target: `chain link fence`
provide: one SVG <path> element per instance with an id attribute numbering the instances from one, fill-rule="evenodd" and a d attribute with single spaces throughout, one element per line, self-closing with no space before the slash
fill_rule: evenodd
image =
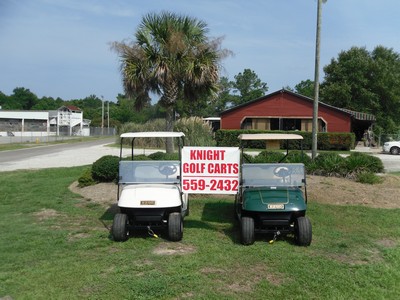
<path id="1" fill-rule="evenodd" d="M 68 129 L 64 128 L 61 130 L 59 130 L 59 136 L 52 129 L 49 134 L 44 131 L 31 131 L 29 132 L 25 131 L 22 135 L 21 132 L 16 132 L 8 131 L 0 136 L 0 144 L 15 143 L 44 143 L 61 141 L 91 136 L 115 136 L 117 133 L 117 129 L 113 127 L 108 128 L 94 127 L 89 127 L 87 133 L 83 134 L 83 132 L 77 131 L 73 131 L 71 137 L 69 134 Z"/>

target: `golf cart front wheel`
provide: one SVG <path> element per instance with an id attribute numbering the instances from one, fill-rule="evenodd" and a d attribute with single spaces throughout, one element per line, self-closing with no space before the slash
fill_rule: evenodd
<path id="1" fill-rule="evenodd" d="M 308 246 L 311 244 L 312 238 L 312 226 L 310 220 L 306 217 L 300 217 L 295 220 L 295 237 L 296 243 L 300 246 Z"/>
<path id="2" fill-rule="evenodd" d="M 242 217 L 241 222 L 241 236 L 242 244 L 246 245 L 250 245 L 254 243 L 255 239 L 254 220 L 253 218 L 249 217 Z"/>
<path id="3" fill-rule="evenodd" d="M 117 213 L 114 217 L 112 228 L 112 235 L 114 240 L 120 242 L 125 241 L 127 240 L 129 235 L 128 226 L 128 218 L 126 214 Z"/>
<path id="4" fill-rule="evenodd" d="M 179 241 L 182 239 L 183 235 L 183 222 L 181 214 L 177 212 L 173 212 L 175 213 L 170 213 L 168 219 L 168 235 L 170 240 L 173 241 Z"/>

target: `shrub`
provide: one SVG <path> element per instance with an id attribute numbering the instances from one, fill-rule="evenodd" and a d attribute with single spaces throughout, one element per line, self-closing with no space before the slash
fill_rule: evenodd
<path id="1" fill-rule="evenodd" d="M 361 172 L 356 175 L 356 181 L 365 184 L 378 184 L 383 182 L 383 179 L 375 174 L 371 172 Z"/>
<path id="2" fill-rule="evenodd" d="M 347 173 L 351 174 L 355 174 L 363 172 L 380 173 L 384 171 L 384 167 L 382 161 L 377 157 L 368 154 L 355 152 L 349 155 L 346 159 L 346 169 Z"/>
<path id="3" fill-rule="evenodd" d="M 179 154 L 177 153 L 167 153 L 159 151 L 160 152 L 156 152 L 149 155 L 147 156 L 152 160 L 179 160 Z"/>
<path id="4" fill-rule="evenodd" d="M 218 146 L 239 146 L 240 143 L 238 137 L 240 134 L 247 133 L 281 133 L 298 134 L 303 136 L 302 146 L 304 150 L 310 150 L 312 147 L 312 132 L 296 131 L 277 131 L 255 130 L 226 130 L 220 129 L 215 134 L 216 141 Z M 355 142 L 355 137 L 354 133 L 336 133 L 322 132 L 318 134 L 318 149 L 323 150 L 349 150 L 354 148 Z M 265 142 L 255 141 L 250 141 L 243 144 L 245 148 L 256 148 L 260 149 L 265 148 Z M 300 141 L 296 140 L 289 141 L 289 149 L 300 149 Z M 285 143 L 281 142 L 281 149 L 285 148 Z"/>
<path id="5" fill-rule="evenodd" d="M 296 152 L 289 152 L 288 156 L 286 157 L 285 162 L 292 163 L 302 163 L 306 166 L 310 164 L 312 160 L 306 153 Z"/>
<path id="6" fill-rule="evenodd" d="M 338 154 L 331 152 L 322 153 L 317 156 L 314 161 L 313 169 L 314 167 L 313 173 L 318 175 L 329 176 L 335 176 L 340 177 L 345 175 L 346 169 L 344 165 L 346 160 Z"/>
<path id="7" fill-rule="evenodd" d="M 78 182 L 78 186 L 80 187 L 84 187 L 94 185 L 97 183 L 93 178 L 92 176 L 92 172 L 91 168 L 87 168 L 87 170 L 86 168 L 80 177 L 79 176 Z"/>
<path id="8" fill-rule="evenodd" d="M 243 163 L 254 163 L 255 157 L 247 153 L 243 153 Z"/>
<path id="9" fill-rule="evenodd" d="M 138 161 L 142 161 L 151 160 L 151 158 L 150 158 L 144 154 L 134 154 L 134 158 L 133 160 Z M 127 161 L 131 161 L 132 159 L 132 157 L 130 154 L 129 156 L 123 157 L 122 160 Z"/>
<path id="10" fill-rule="evenodd" d="M 92 171 L 91 171 L 93 179 L 98 181 L 101 182 L 110 182 L 115 181 L 119 178 L 118 177 L 119 157 L 117 156 L 108 155 L 102 157 L 93 163 L 92 167 Z"/>
<path id="11" fill-rule="evenodd" d="M 285 156 L 282 152 L 278 152 L 263 150 L 255 157 L 254 156 L 253 162 L 256 163 L 277 163 L 281 161 L 284 157 Z"/>

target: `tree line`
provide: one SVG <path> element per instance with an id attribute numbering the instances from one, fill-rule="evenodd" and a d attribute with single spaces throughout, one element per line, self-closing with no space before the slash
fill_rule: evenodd
<path id="1" fill-rule="evenodd" d="M 136 32 L 134 40 L 120 42 L 113 42 L 112 49 L 120 56 L 124 93 L 117 96 L 117 102 L 108 102 L 110 125 L 115 126 L 128 122 L 142 123 L 150 119 L 162 117 L 167 120 L 167 131 L 176 117 L 200 116 L 218 116 L 220 112 L 263 96 L 268 92 L 268 86 L 252 69 L 246 69 L 234 76 L 234 80 L 220 76 L 220 60 L 231 54 L 229 50 L 221 48 L 222 38 L 207 38 L 208 29 L 205 23 L 194 18 L 165 12 L 160 14 L 149 14 L 144 17 Z M 324 67 L 324 77 L 320 86 L 320 101 L 337 107 L 376 115 L 377 120 L 374 129 L 375 133 L 397 133 L 400 129 L 400 55 L 392 49 L 377 45 L 371 52 L 364 47 L 353 47 L 346 51 L 342 51 Z M 84 111 L 84 117 L 92 120 L 92 125 L 99 126 L 102 122 L 102 100 L 94 94 L 83 99 L 65 100 L 59 98 L 45 97 L 39 98 L 28 89 L 18 86 L 9 97 L 0 91 L 0 105 L 3 109 L 48 110 L 56 109 L 64 105 L 76 105 Z M 307 78 L 293 87 L 288 86 L 284 88 L 311 98 L 314 98 L 314 82 Z M 156 103 L 152 103 L 151 95 L 158 98 Z M 108 120 L 108 108 L 105 115 Z"/>

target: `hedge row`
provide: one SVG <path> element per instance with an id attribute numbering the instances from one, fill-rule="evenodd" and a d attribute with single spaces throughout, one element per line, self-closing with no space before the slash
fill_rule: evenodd
<path id="1" fill-rule="evenodd" d="M 263 150 L 255 157 L 245 154 L 245 162 L 252 163 L 276 163 L 281 161 L 288 163 L 304 163 L 308 175 L 317 175 L 329 177 L 342 177 L 358 181 L 364 183 L 368 183 L 372 184 L 381 182 L 382 178 L 375 174 L 384 172 L 384 167 L 382 161 L 378 158 L 368 154 L 355 152 L 346 157 L 342 157 L 338 153 L 332 152 L 321 153 L 313 160 L 307 155 L 300 152 L 291 152 L 287 157 L 281 152 L 274 152 Z"/>
<path id="2" fill-rule="evenodd" d="M 215 138 L 218 146 L 225 147 L 237 147 L 241 145 L 238 136 L 241 134 L 270 133 L 286 133 L 297 134 L 303 136 L 303 150 L 310 150 L 312 147 L 312 132 L 294 131 L 280 131 L 246 130 L 218 130 L 215 134 Z M 349 150 L 354 148 L 355 142 L 355 137 L 354 133 L 330 133 L 322 132 L 318 134 L 318 142 L 317 146 L 319 150 Z M 265 141 L 247 141 L 243 144 L 245 148 L 265 149 Z M 300 149 L 301 142 L 297 140 L 289 141 L 289 149 Z M 285 148 L 285 142 L 281 140 L 281 149 Z"/>

